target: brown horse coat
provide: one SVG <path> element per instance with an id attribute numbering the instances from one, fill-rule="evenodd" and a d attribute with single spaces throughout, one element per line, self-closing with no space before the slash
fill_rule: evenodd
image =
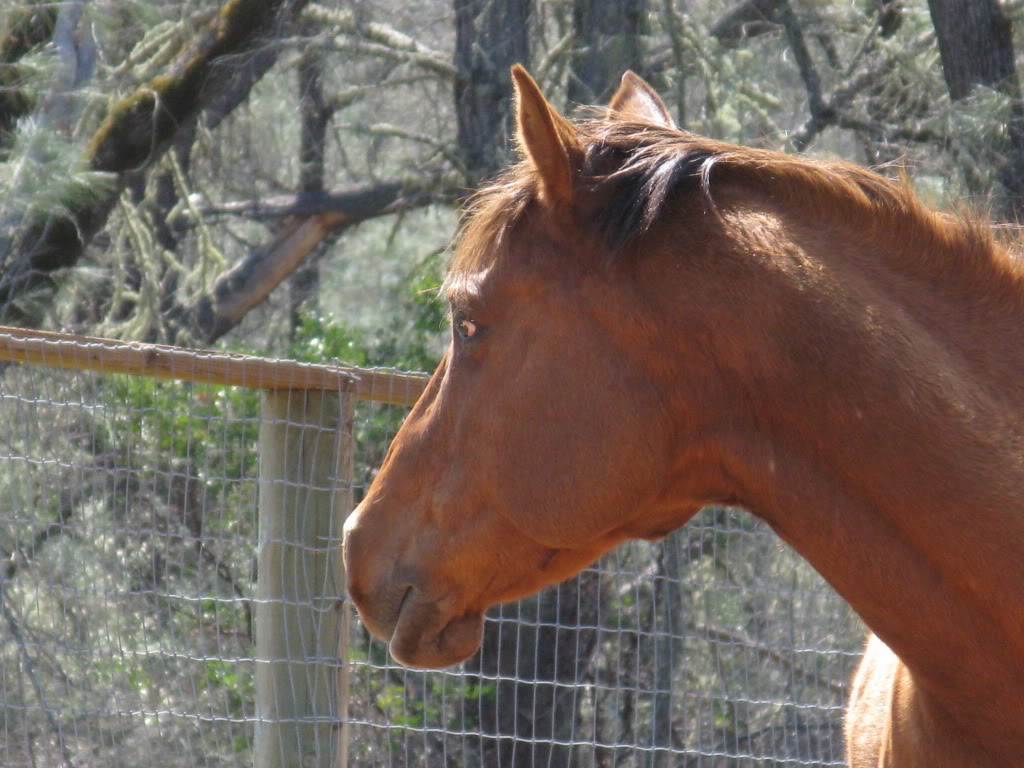
<path id="1" fill-rule="evenodd" d="M 477 196 L 467 215 L 445 289 L 452 306 L 453 340 L 428 388 L 400 430 L 380 472 L 346 526 L 345 555 L 352 595 L 369 630 L 387 641 L 397 660 L 426 667 L 456 663 L 477 650 L 485 608 L 566 578 L 626 538 L 663 536 L 710 502 L 743 505 L 767 521 L 849 601 L 875 633 L 854 683 L 847 722 L 848 756 L 852 767 L 1024 766 L 1024 275 L 983 225 L 926 211 L 907 188 L 848 164 L 825 164 L 708 140 L 676 130 L 661 100 L 642 80 L 628 73 L 603 119 L 572 125 L 552 109 L 525 71 L 516 68 L 518 138 L 525 160 Z"/>

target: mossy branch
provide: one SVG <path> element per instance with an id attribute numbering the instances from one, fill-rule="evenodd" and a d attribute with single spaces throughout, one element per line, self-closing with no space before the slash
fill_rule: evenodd
<path id="1" fill-rule="evenodd" d="M 165 73 L 153 78 L 131 94 L 113 104 L 87 146 L 82 165 L 93 173 L 108 174 L 112 182 L 103 194 L 84 200 L 68 201 L 61 216 L 39 216 L 27 222 L 8 255 L 0 285 L 0 315 L 7 323 L 32 324 L 31 310 L 17 306 L 16 299 L 26 293 L 51 295 L 57 288 L 53 272 L 76 264 L 87 244 L 104 224 L 129 178 L 155 164 L 179 132 L 191 124 L 206 104 L 216 99 L 218 93 L 245 62 L 247 53 L 254 53 L 292 23 L 307 0 L 226 0 L 195 42 Z"/>
<path id="2" fill-rule="evenodd" d="M 23 87 L 23 77 L 16 63 L 28 53 L 47 42 L 52 37 L 57 18 L 57 4 L 36 0 L 23 8 L 12 11 L 0 24 L 0 148 L 9 144 L 11 131 L 19 118 L 30 112 L 34 104 L 34 98 Z"/>

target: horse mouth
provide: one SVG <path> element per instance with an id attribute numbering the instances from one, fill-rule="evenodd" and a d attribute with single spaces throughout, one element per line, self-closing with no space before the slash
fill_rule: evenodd
<path id="1" fill-rule="evenodd" d="M 406 666 L 435 669 L 450 666 L 465 660 L 478 650 L 482 642 L 483 626 L 483 614 L 476 612 L 453 614 L 448 609 L 448 600 L 431 600 L 426 598 L 414 587 L 409 586 L 405 591 L 399 603 L 389 632 L 374 633 L 383 640 L 387 641 L 391 655 L 396 661 Z"/>

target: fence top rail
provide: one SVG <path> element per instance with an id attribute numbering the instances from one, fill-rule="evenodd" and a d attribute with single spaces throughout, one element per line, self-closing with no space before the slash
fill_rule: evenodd
<path id="1" fill-rule="evenodd" d="M 354 391 L 359 399 L 398 405 L 412 405 L 426 386 L 427 376 L 282 360 L 211 350 L 195 349 L 0 326 L 0 361 L 106 373 L 121 373 L 145 377 L 265 389 L 309 389 Z"/>

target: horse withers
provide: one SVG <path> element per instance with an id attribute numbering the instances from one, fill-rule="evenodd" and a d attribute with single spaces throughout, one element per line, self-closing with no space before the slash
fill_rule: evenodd
<path id="1" fill-rule="evenodd" d="M 627 538 L 661 538 L 708 504 L 741 505 L 764 519 L 845 597 L 875 633 L 854 682 L 847 720 L 847 755 L 853 767 L 1024 766 L 1024 274 L 982 223 L 927 211 L 906 187 L 849 164 L 827 164 L 705 139 L 676 129 L 661 99 L 645 82 L 628 72 L 603 117 L 572 124 L 553 110 L 524 69 L 513 69 L 520 162 L 473 198 L 443 290 L 451 306 L 452 340 L 428 387 L 400 429 L 381 469 L 345 528 L 345 558 L 351 594 L 367 627 L 404 664 L 437 668 L 464 660 L 480 646 L 484 610 L 569 577 Z"/>

